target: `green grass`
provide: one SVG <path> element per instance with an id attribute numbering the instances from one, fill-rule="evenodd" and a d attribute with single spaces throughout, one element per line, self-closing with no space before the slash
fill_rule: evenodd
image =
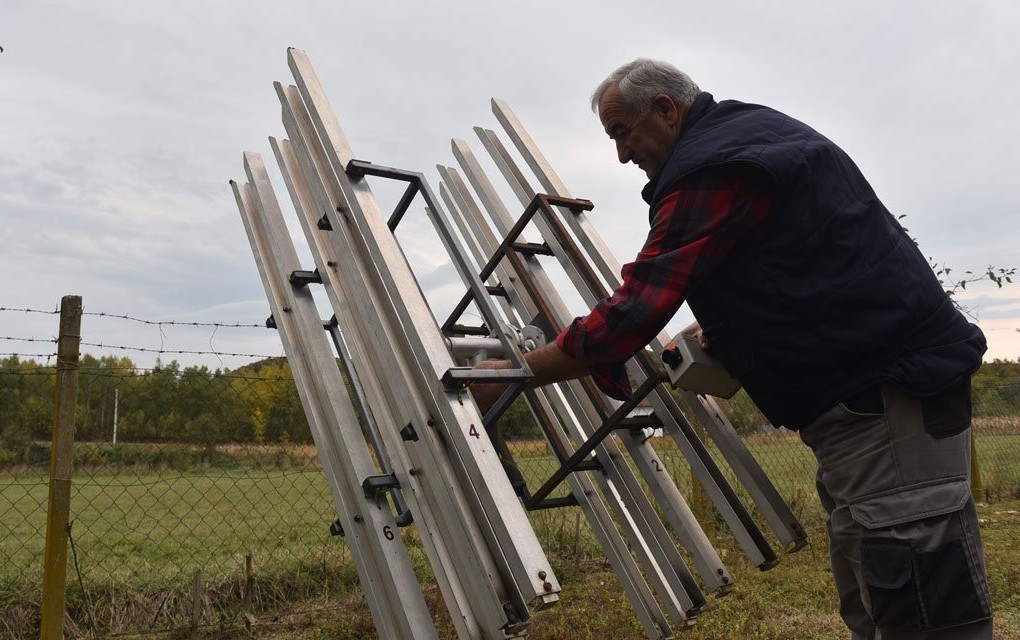
<path id="1" fill-rule="evenodd" d="M 170 471 L 120 474 L 76 474 L 73 479 L 71 531 L 82 579 L 96 607 L 118 615 L 100 628 L 121 632 L 140 621 L 126 619 L 116 603 L 131 594 L 146 621 L 143 627 L 159 628 L 177 622 L 189 605 L 176 596 L 189 592 L 196 571 L 202 571 L 202 581 L 215 591 L 233 588 L 244 578 L 246 555 L 252 555 L 256 577 L 272 584 L 289 584 L 287 591 L 274 599 L 293 601 L 324 592 L 323 577 L 346 565 L 354 569 L 345 543 L 328 534 L 328 527 L 337 515 L 322 473 L 316 468 L 289 471 L 221 470 L 187 473 Z M 0 638 L 6 638 L 4 627 L 13 619 L 22 625 L 38 603 L 48 490 L 45 477 L 23 474 L 0 476 L 0 509 L 4 514 L 0 527 L 0 610 L 8 609 L 0 620 Z M 168 591 L 176 595 L 158 613 L 144 600 L 162 600 Z M 67 582 L 80 599 L 79 578 L 72 565 Z"/>
<path id="2" fill-rule="evenodd" d="M 228 627 L 221 637 L 304 639 L 371 638 L 373 626 L 345 543 L 326 531 L 336 514 L 322 473 L 313 465 L 301 467 L 289 458 L 284 470 L 265 464 L 198 468 L 191 471 L 134 466 L 111 473 L 97 467 L 74 475 L 71 521 L 85 595 L 73 566 L 69 572 L 69 607 L 72 637 L 84 637 L 93 617 L 103 634 L 154 631 L 188 626 L 192 584 L 200 570 L 206 611 L 202 620 L 213 628 Z M 706 527 L 738 584 L 736 590 L 698 618 L 698 638 L 845 638 L 836 614 L 813 478 L 814 458 L 796 438 L 777 434 L 748 438 L 750 447 L 812 536 L 812 545 L 765 574 L 749 567 L 730 535 L 709 516 Z M 530 638 L 592 637 L 641 638 L 645 636 L 577 508 L 535 512 L 531 518 L 564 588 L 561 605 L 535 615 Z M 36 638 L 47 485 L 47 477 L 30 469 L 0 475 L 0 638 Z M 980 507 L 1001 638 L 1020 638 L 1020 515 L 1020 502 L 1000 502 Z M 978 447 L 985 487 L 996 487 L 994 496 L 1017 496 L 1020 473 L 1020 434 L 981 434 Z M 443 636 L 454 634 L 413 528 L 403 532 Z M 514 443 L 515 455 L 533 490 L 556 469 L 555 459 L 538 443 Z M 657 438 L 652 443 L 686 495 L 691 491 L 689 469 L 668 439 Z M 249 584 L 245 576 L 245 556 L 251 554 L 255 568 Z"/>
<path id="3" fill-rule="evenodd" d="M 796 554 L 784 556 L 779 566 L 765 573 L 748 566 L 725 536 L 716 540 L 733 575 L 737 587 L 727 597 L 711 599 L 710 609 L 698 616 L 687 636 L 704 640 L 843 640 L 849 635 L 837 614 L 837 600 L 831 581 L 824 539 L 816 535 L 812 545 Z M 639 640 L 645 637 L 613 572 L 603 561 L 555 555 L 551 558 L 563 588 L 561 601 L 555 608 L 535 613 L 528 637 L 534 640 L 599 639 Z M 995 611 L 995 640 L 1014 640 L 1020 636 L 1020 516 L 1007 513 L 1020 511 L 1020 501 L 979 507 Z M 318 601 L 303 608 L 265 624 L 256 624 L 248 633 L 261 640 L 349 640 L 375 637 L 368 608 L 355 590 L 332 601 Z M 454 631 L 445 619 L 440 619 L 440 636 L 452 639 Z M 435 590 L 426 594 L 433 609 L 440 606 Z"/>
<path id="4" fill-rule="evenodd" d="M 164 578 L 173 578 L 173 567 L 203 568 L 213 577 L 227 575 L 243 564 L 246 552 L 265 557 L 288 555 L 298 558 L 315 557 L 338 547 L 326 531 L 335 514 L 322 472 L 312 469 L 302 471 L 223 471 L 206 474 L 173 473 L 134 475 L 76 475 L 73 479 L 71 518 L 72 532 L 85 578 L 108 580 L 132 589 L 153 582 L 153 572 Z M 9 499 L 12 511 L 19 515 L 0 543 L 4 560 L 0 575 L 31 572 L 34 559 L 40 558 L 47 497 L 46 479 L 29 483 L 22 479 L 0 478 L 0 494 Z"/>
<path id="5" fill-rule="evenodd" d="M 1020 434 L 1010 433 L 979 433 L 976 439 L 980 472 L 983 491 L 982 499 L 988 501 L 1010 500 L 1020 498 Z"/>

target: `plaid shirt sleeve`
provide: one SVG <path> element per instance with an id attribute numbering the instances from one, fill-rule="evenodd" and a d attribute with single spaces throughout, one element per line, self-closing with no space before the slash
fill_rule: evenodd
<path id="1" fill-rule="evenodd" d="M 622 400 L 630 396 L 631 386 L 623 364 L 652 340 L 675 314 L 692 288 L 705 279 L 748 234 L 771 216 L 774 205 L 766 184 L 758 174 L 744 169 L 727 172 L 703 171 L 683 179 L 657 203 L 650 215 L 650 230 L 644 245 L 635 260 L 622 268 L 622 284 L 610 297 L 603 300 L 585 317 L 576 318 L 557 338 L 556 342 L 563 351 L 587 364 L 598 387 L 610 397 Z"/>

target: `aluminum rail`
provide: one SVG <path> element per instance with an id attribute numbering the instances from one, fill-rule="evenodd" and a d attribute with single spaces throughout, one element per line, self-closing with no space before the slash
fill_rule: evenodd
<path id="1" fill-rule="evenodd" d="M 375 473 L 371 457 L 325 335 L 312 297 L 306 286 L 290 284 L 288 278 L 300 265 L 263 163 L 257 154 L 246 153 L 243 159 L 249 182 L 243 184 L 231 183 L 259 270 L 312 432 L 367 599 L 380 633 L 383 637 L 438 638 L 409 558 L 397 531 L 397 524 L 389 508 L 381 508 L 377 501 L 363 492 L 362 483 Z"/>
<path id="2" fill-rule="evenodd" d="M 342 217 L 332 217 L 326 234 L 313 221 L 319 210 L 348 210 L 349 206 L 296 87 L 277 87 L 296 164 L 307 180 L 312 202 L 298 208 L 303 228 L 319 264 L 326 292 L 350 343 L 357 346 L 361 361 L 356 366 L 365 378 L 370 371 L 375 387 L 373 409 L 393 410 L 388 450 L 395 459 L 403 459 L 403 480 L 418 483 L 418 506 L 413 508 L 416 519 L 427 527 L 421 536 L 461 637 L 500 637 L 522 631 L 530 618 L 525 597 L 505 576 L 483 530 L 489 523 L 476 521 L 473 492 L 460 481 L 459 461 L 451 458 L 435 425 L 439 412 L 433 408 L 429 390 L 424 391 L 414 382 L 421 377 L 420 368 L 404 347 L 408 339 L 403 326 L 391 319 L 389 296 L 371 277 L 378 267 L 359 245 L 358 230 L 350 228 Z M 395 442 L 395 426 L 410 425 L 418 440 Z"/>
<path id="3" fill-rule="evenodd" d="M 476 405 L 464 392 L 447 388 L 439 381 L 455 364 L 438 327 L 419 291 L 413 275 L 364 178 L 347 176 L 346 168 L 354 156 L 305 53 L 292 49 L 288 53 L 290 67 L 343 198 L 343 213 L 332 210 L 327 213 L 334 229 L 348 228 L 353 249 L 366 260 L 366 276 L 379 295 L 389 296 L 384 315 L 392 326 L 402 328 L 405 342 L 401 344 L 411 362 L 410 375 L 432 415 L 435 427 L 456 454 L 450 457 L 457 463 L 458 479 L 463 483 L 476 522 L 482 531 L 505 588 L 520 594 L 509 602 L 518 617 L 525 620 L 528 611 L 521 610 L 519 597 L 529 605 L 543 607 L 558 600 L 559 584 L 491 444 L 477 432 L 482 419 Z M 367 268 L 368 263 L 376 267 L 375 272 Z"/>
<path id="4" fill-rule="evenodd" d="M 309 180 L 314 174 L 302 172 L 297 155 L 303 156 L 306 165 L 311 162 L 305 148 L 288 140 L 272 141 L 283 174 L 317 264 L 321 263 L 325 290 L 339 322 L 343 326 L 354 369 L 358 371 L 371 407 L 381 425 L 380 432 L 402 485 L 418 527 L 422 530 L 421 539 L 460 635 L 467 637 L 484 637 L 483 629 L 497 628 L 509 622 L 500 615 L 484 615 L 499 607 L 506 596 L 491 588 L 489 576 L 496 573 L 495 565 L 485 562 L 486 554 L 480 552 L 482 536 L 469 524 L 464 524 L 464 513 L 470 513 L 449 462 L 434 453 L 436 446 L 406 447 L 396 430 L 407 427 L 421 441 L 428 443 L 435 438 L 427 425 L 427 410 L 413 403 L 414 393 L 406 384 L 406 362 L 391 348 L 396 339 L 387 326 L 374 322 L 370 312 L 379 302 L 358 276 L 359 263 L 352 254 L 338 254 L 328 236 L 312 224 L 318 209 L 314 201 L 324 196 L 322 183 L 318 183 L 319 198 L 313 198 Z M 387 348 L 392 355 L 388 358 L 377 355 Z"/>

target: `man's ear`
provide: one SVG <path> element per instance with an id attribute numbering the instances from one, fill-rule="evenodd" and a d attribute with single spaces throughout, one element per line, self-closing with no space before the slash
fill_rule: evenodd
<path id="1" fill-rule="evenodd" d="M 669 125 L 677 125 L 681 116 L 680 110 L 672 98 L 664 94 L 659 94 L 653 99 L 652 103 L 653 109 L 661 115 Z"/>

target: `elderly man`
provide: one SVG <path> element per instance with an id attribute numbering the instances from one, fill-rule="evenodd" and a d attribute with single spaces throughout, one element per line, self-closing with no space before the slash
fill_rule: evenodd
<path id="1" fill-rule="evenodd" d="M 526 355 L 535 386 L 590 374 L 607 395 L 624 399 L 631 391 L 622 364 L 658 334 L 686 299 L 697 318 L 703 344 L 730 370 L 774 425 L 796 429 L 818 459 L 817 491 L 826 510 L 832 567 L 843 618 L 855 638 L 991 638 L 991 606 L 976 512 L 969 488 L 970 446 L 970 375 L 980 366 L 985 337 L 956 310 L 914 243 L 882 204 L 855 164 L 839 147 L 800 121 L 763 106 L 716 100 L 669 63 L 640 59 L 614 70 L 597 88 L 591 101 L 622 163 L 634 162 L 650 179 L 641 196 L 650 205 L 648 238 L 635 260 L 624 267 L 622 286 L 544 347 Z M 500 390 L 497 385 L 475 385 L 475 397 L 484 408 Z M 501 369 L 509 363 L 490 360 L 478 366 Z"/>

